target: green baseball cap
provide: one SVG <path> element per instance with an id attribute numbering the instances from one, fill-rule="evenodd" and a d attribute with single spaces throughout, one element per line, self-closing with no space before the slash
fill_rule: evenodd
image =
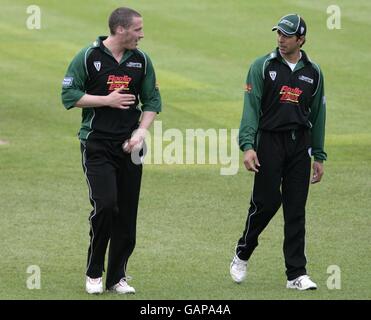
<path id="1" fill-rule="evenodd" d="M 295 35 L 300 36 L 305 36 L 307 30 L 305 21 L 297 14 L 288 14 L 283 17 L 279 20 L 278 24 L 272 28 L 272 31 L 279 30 L 284 34 L 287 36 L 291 36 Z"/>

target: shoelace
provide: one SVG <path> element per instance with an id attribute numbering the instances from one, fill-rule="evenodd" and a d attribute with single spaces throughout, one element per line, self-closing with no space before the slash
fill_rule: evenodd
<path id="1" fill-rule="evenodd" d="M 239 260 L 234 259 L 234 264 L 239 271 L 241 271 L 246 267 L 246 263 L 238 261 Z"/>
<path id="2" fill-rule="evenodd" d="M 121 279 L 120 278 L 120 283 L 123 282 L 129 283 L 127 282 L 130 281 L 134 278 L 133 277 L 128 275 L 129 276 L 126 276 Z"/>
<path id="3" fill-rule="evenodd" d="M 301 283 L 304 279 L 308 279 L 309 281 L 310 277 L 308 275 L 304 275 L 300 277 L 299 278 L 299 279 L 294 282 L 294 286 L 295 285 L 301 288 L 302 287 L 302 283 Z"/>

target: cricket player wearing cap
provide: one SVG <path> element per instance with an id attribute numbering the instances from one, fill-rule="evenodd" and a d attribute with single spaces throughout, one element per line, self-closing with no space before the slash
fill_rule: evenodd
<path id="1" fill-rule="evenodd" d="M 317 285 L 309 277 L 306 270 L 305 241 L 305 208 L 309 186 L 311 166 L 311 157 L 314 157 L 312 183 L 320 182 L 323 174 L 323 162 L 328 157 L 324 151 L 325 113 L 324 79 L 319 66 L 311 60 L 301 48 L 306 40 L 307 27 L 302 17 L 297 14 L 290 14 L 281 18 L 278 23 L 272 30 L 276 30 L 278 47 L 272 52 L 258 59 L 251 65 L 247 78 L 244 105 L 239 134 L 239 145 L 244 154 L 244 163 L 248 171 L 254 172 L 254 183 L 245 228 L 237 244 L 234 257 L 230 266 L 230 274 L 235 282 L 240 283 L 246 278 L 247 263 L 258 243 L 258 237 L 278 210 L 282 203 L 284 219 L 284 241 L 283 248 L 287 279 L 287 288 L 302 290 L 316 289 Z"/>

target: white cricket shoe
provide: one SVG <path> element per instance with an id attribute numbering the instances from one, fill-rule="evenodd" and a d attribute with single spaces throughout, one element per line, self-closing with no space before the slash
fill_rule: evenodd
<path id="1" fill-rule="evenodd" d="M 240 283 L 246 278 L 247 268 L 247 262 L 248 261 L 242 260 L 236 255 L 235 255 L 230 265 L 230 274 L 232 278 L 236 283 Z"/>
<path id="2" fill-rule="evenodd" d="M 318 288 L 317 287 L 316 283 L 313 282 L 308 275 L 302 275 L 293 280 L 289 281 L 287 281 L 287 285 L 286 287 L 290 289 L 305 290 L 315 290 Z"/>
<path id="3" fill-rule="evenodd" d="M 87 276 L 86 279 L 86 292 L 89 294 L 102 294 L 103 292 L 103 286 L 102 277 L 96 278 L 91 278 Z"/>
<path id="4" fill-rule="evenodd" d="M 120 294 L 135 294 L 135 290 L 133 287 L 129 286 L 125 279 L 126 278 L 122 278 L 116 285 L 112 286 L 109 290 Z"/>

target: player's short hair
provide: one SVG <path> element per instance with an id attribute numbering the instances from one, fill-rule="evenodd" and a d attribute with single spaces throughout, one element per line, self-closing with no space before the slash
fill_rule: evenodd
<path id="1" fill-rule="evenodd" d="M 136 17 L 141 17 L 141 14 L 134 10 L 130 8 L 124 7 L 120 7 L 116 9 L 115 9 L 111 14 L 108 22 L 111 35 L 115 35 L 117 27 L 121 26 L 126 29 L 130 27 L 132 23 L 133 18 Z"/>
<path id="2" fill-rule="evenodd" d="M 306 36 L 302 36 L 304 37 L 304 41 L 303 42 L 300 46 L 300 48 L 305 44 L 306 40 Z"/>

